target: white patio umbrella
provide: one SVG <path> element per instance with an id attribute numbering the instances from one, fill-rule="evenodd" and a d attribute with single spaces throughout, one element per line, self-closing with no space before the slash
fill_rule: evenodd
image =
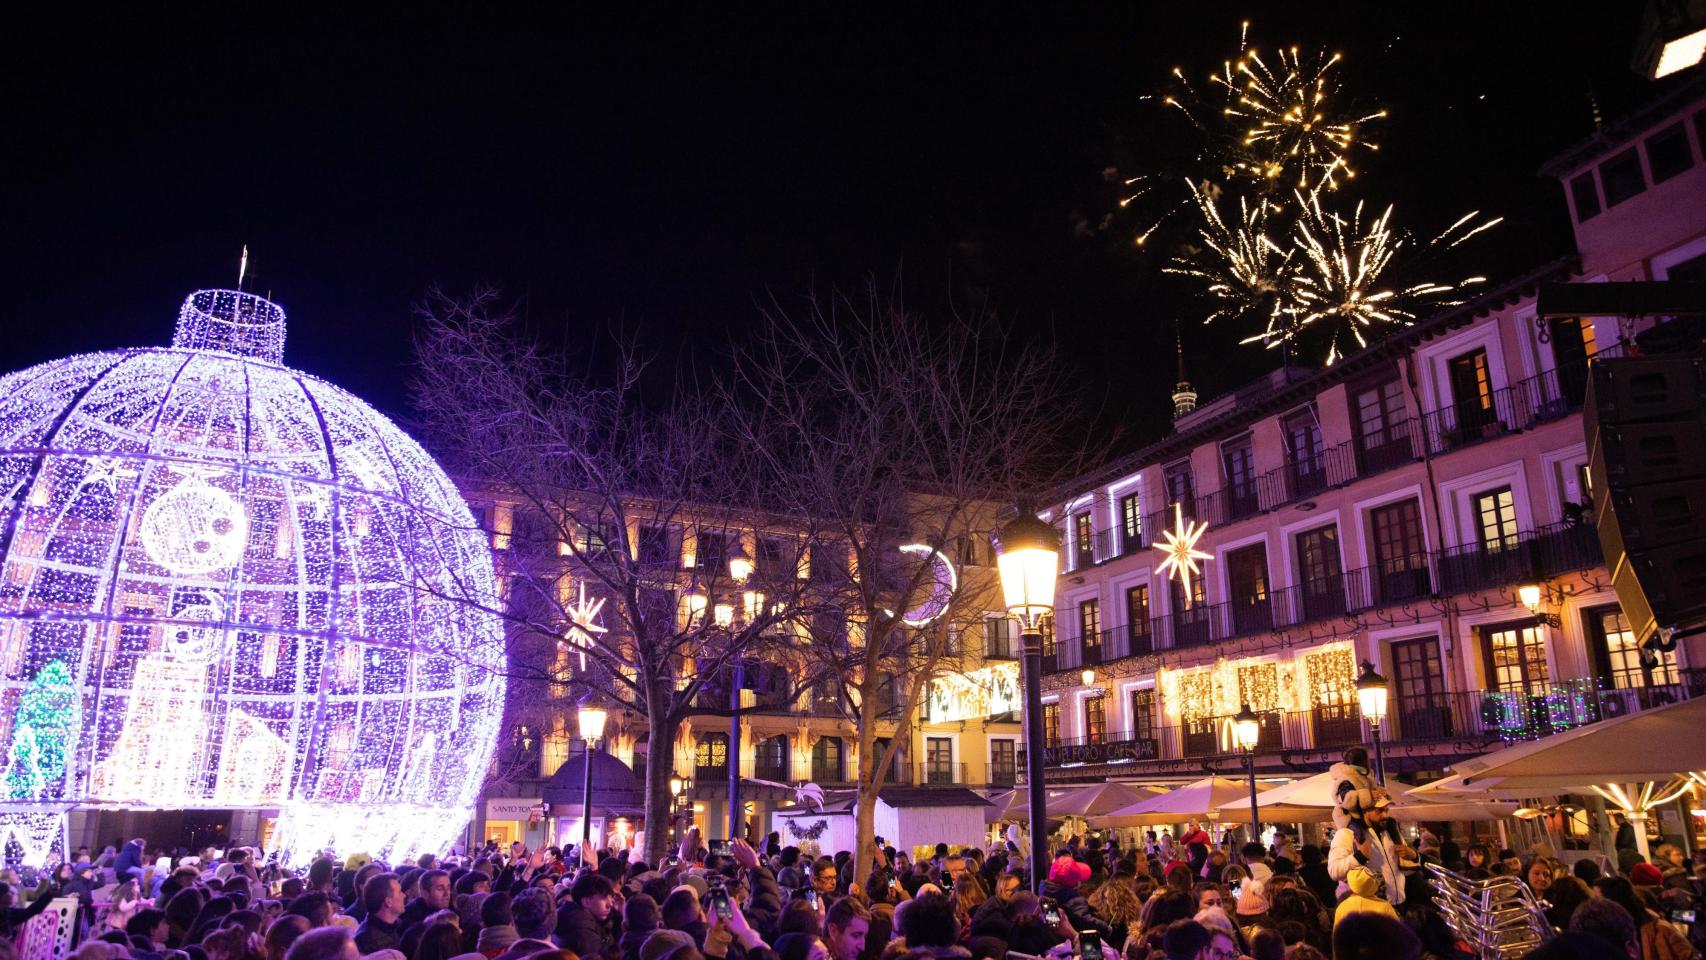
<path id="1" fill-rule="evenodd" d="M 1115 782 L 1102 782 L 1081 787 L 1057 801 L 1051 799 L 1048 803 L 1049 816 L 1075 816 L 1087 819 L 1098 819 L 1110 813 L 1156 796 L 1158 792 L 1147 787 Z"/>
<path id="2" fill-rule="evenodd" d="M 1333 778 L 1330 772 L 1315 775 L 1275 787 L 1259 795 L 1258 806 L 1264 820 L 1275 822 L 1312 822 L 1330 819 L 1333 806 Z M 1439 800 L 1409 799 L 1395 803 L 1392 809 L 1393 816 L 1404 822 L 1425 822 L 1475 820 L 1495 820 L 1514 813 L 1516 804 L 1486 801 L 1468 796 L 1447 796 L 1438 793 Z M 1246 796 L 1242 801 L 1224 805 L 1219 812 L 1222 820 L 1235 820 L 1248 816 L 1248 800 Z"/>
<path id="3" fill-rule="evenodd" d="M 1706 698 L 1699 698 L 1582 726 L 1535 742 L 1519 744 L 1456 764 L 1452 768 L 1466 787 L 1481 787 L 1504 791 L 1543 791 L 1594 790 L 1636 823 L 1636 840 L 1643 858 L 1648 854 L 1644 826 L 1640 825 L 1655 808 L 1676 799 L 1696 783 L 1706 785 L 1706 759 L 1706 739 L 1698 735 L 1706 723 Z"/>
<path id="4" fill-rule="evenodd" d="M 1217 777 L 1209 777 L 1174 789 L 1168 792 L 1115 811 L 1104 818 L 1104 822 L 1114 826 L 1139 826 L 1175 823 L 1191 819 L 1214 820 L 1242 820 L 1247 818 L 1249 797 L 1247 782 Z M 1241 797 L 1245 803 L 1243 816 L 1222 816 L 1219 809 L 1224 805 L 1231 805 Z"/>
<path id="5" fill-rule="evenodd" d="M 1020 787 L 993 795 L 989 799 L 990 805 L 984 809 L 985 823 L 1012 822 L 1029 822 L 1029 797 L 1027 788 Z M 1051 820 L 1060 816 L 1054 805 L 1076 792 L 1077 788 L 1067 787 L 1046 788 L 1045 797 L 1046 811 Z"/>

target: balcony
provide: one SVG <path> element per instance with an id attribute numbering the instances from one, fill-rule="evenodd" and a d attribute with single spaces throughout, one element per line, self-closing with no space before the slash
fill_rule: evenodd
<path id="1" fill-rule="evenodd" d="M 1010 763 L 992 763 L 989 767 L 989 786 L 994 787 L 1007 788 L 1015 786 L 1018 781 L 1018 768 L 1016 762 Z"/>
<path id="2" fill-rule="evenodd" d="M 1578 410 L 1583 401 L 1589 361 L 1575 361 L 1495 390 L 1485 397 L 1474 397 L 1433 410 L 1423 416 L 1423 433 L 1430 453 L 1441 454 L 1559 419 Z M 1621 343 L 1613 343 L 1598 351 L 1594 359 L 1618 357 L 1627 352 Z"/>
<path id="3" fill-rule="evenodd" d="M 1489 551 L 1477 545 L 1453 548 L 1436 554 L 1414 554 L 1269 592 L 1266 596 L 1194 605 L 1186 610 L 1103 629 L 1086 643 L 1082 637 L 1063 634 L 1054 647 L 1055 653 L 1044 658 L 1043 673 L 1082 669 L 1164 649 L 1199 646 L 1337 618 L 1384 606 L 1534 581 L 1604 565 L 1595 528 L 1585 523 L 1558 523 L 1520 533 L 1500 550 Z M 1437 585 L 1431 569 L 1438 570 Z"/>
<path id="4" fill-rule="evenodd" d="M 1593 722 L 1706 695 L 1706 669 L 1682 670 L 1678 683 L 1636 688 L 1600 689 L 1598 679 L 1570 680 L 1531 694 L 1478 690 L 1394 696 L 1381 734 L 1390 754 L 1408 744 L 1463 743 L 1466 750 L 1478 751 L 1495 743 L 1537 739 Z M 1066 739 L 1047 747 L 1045 763 L 1051 767 L 1222 759 L 1236 758 L 1226 734 L 1231 717 L 1212 717 L 1137 732 L 1112 730 L 1105 737 Z M 1372 742 L 1372 732 L 1355 704 L 1327 704 L 1308 710 L 1264 713 L 1257 756 L 1314 751 L 1335 752 L 1351 744 Z M 1437 766 L 1442 755 L 1428 750 L 1428 763 Z"/>
<path id="5" fill-rule="evenodd" d="M 789 782 L 793 780 L 790 768 L 787 763 L 780 763 L 759 761 L 755 763 L 753 776 L 757 779 L 768 780 L 775 782 Z"/>
<path id="6" fill-rule="evenodd" d="M 944 761 L 926 761 L 916 765 L 914 772 L 916 778 L 911 782 L 924 786 L 963 786 L 968 784 L 967 764 Z"/>

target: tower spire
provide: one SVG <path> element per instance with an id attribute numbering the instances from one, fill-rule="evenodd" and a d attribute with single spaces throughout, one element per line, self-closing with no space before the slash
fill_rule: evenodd
<path id="1" fill-rule="evenodd" d="M 1174 419 L 1178 420 L 1194 410 L 1198 395 L 1187 377 L 1182 342 L 1182 336 L 1178 322 L 1174 320 L 1177 367 L 1177 379 L 1171 396 L 1174 407 Z"/>

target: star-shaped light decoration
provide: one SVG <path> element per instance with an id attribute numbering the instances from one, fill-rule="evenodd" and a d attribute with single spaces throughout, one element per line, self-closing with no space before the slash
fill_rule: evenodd
<path id="1" fill-rule="evenodd" d="M 579 650 L 580 669 L 583 673 L 587 667 L 586 650 L 592 646 L 594 634 L 604 634 L 608 630 L 597 621 L 605 601 L 604 597 L 588 597 L 584 581 L 579 586 L 578 598 L 565 606 L 569 625 L 560 646 L 564 648 L 573 647 Z"/>
<path id="2" fill-rule="evenodd" d="M 1180 579 L 1187 609 L 1190 604 L 1192 594 L 1190 587 L 1192 574 L 1200 575 L 1202 571 L 1197 561 L 1212 559 L 1212 555 L 1196 548 L 1196 544 L 1208 528 L 1207 522 L 1183 521 L 1181 504 L 1175 503 L 1175 529 L 1160 532 L 1167 542 L 1158 546 L 1165 554 L 1158 568 L 1159 573 Z"/>

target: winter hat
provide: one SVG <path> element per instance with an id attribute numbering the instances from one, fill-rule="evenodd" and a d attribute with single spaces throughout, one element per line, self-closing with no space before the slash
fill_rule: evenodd
<path id="1" fill-rule="evenodd" d="M 693 937 L 681 931 L 665 929 L 656 929 L 649 934 L 640 949 L 640 960 L 668 960 L 685 949 L 697 950 L 697 946 Z"/>
<path id="2" fill-rule="evenodd" d="M 357 852 L 349 855 L 346 859 L 344 869 L 348 871 L 358 871 L 363 867 L 373 862 L 372 855 L 362 852 Z"/>
<path id="3" fill-rule="evenodd" d="M 1270 909 L 1270 904 L 1265 895 L 1264 886 L 1260 882 L 1252 880 L 1244 885 L 1236 904 L 1236 913 L 1241 916 L 1255 916 L 1264 914 Z"/>
<path id="4" fill-rule="evenodd" d="M 1663 882 L 1663 875 L 1659 868 L 1649 863 L 1640 863 L 1633 866 L 1630 871 L 1629 878 L 1632 884 L 1638 886 L 1660 886 Z"/>
<path id="5" fill-rule="evenodd" d="M 1051 866 L 1048 879 L 1063 886 L 1074 887 L 1089 879 L 1091 875 L 1091 869 L 1087 864 L 1081 863 L 1070 857 L 1064 856 L 1056 859 Z"/>
<path id="6" fill-rule="evenodd" d="M 1264 884 L 1273 876 L 1273 870 L 1266 863 L 1258 861 L 1248 865 L 1248 869 L 1252 880 Z"/>
<path id="7" fill-rule="evenodd" d="M 1182 872 L 1189 874 L 1190 870 L 1189 865 L 1182 861 L 1174 861 L 1167 866 L 1164 872 L 1164 877 L 1169 878 L 1177 872 Z"/>
<path id="8" fill-rule="evenodd" d="M 1365 866 L 1358 865 L 1351 868 L 1346 877 L 1346 883 L 1353 895 L 1368 898 L 1375 898 L 1379 896 L 1379 878 Z"/>

